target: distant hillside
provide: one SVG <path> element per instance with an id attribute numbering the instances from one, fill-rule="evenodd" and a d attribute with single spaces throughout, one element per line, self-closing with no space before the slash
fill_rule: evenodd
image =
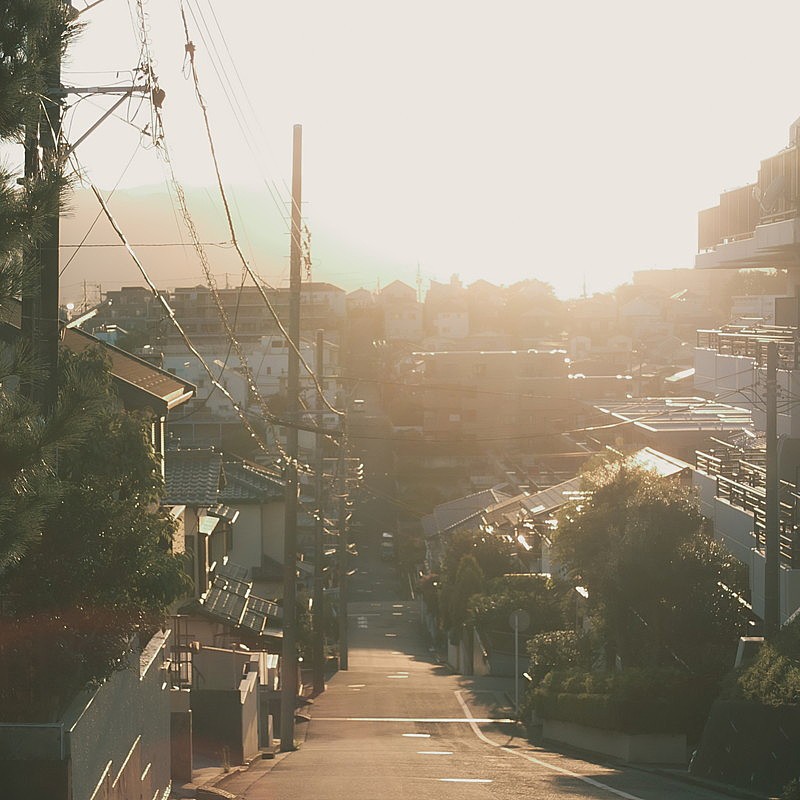
<path id="1" fill-rule="evenodd" d="M 166 289 L 204 282 L 202 270 L 175 200 L 170 198 L 164 187 L 155 186 L 115 192 L 108 203 L 112 213 L 156 284 Z M 79 252 L 63 245 L 77 245 L 87 233 L 100 208 L 91 190 L 79 188 L 71 198 L 67 212 L 63 215 L 61 233 L 62 301 L 82 303 L 85 281 L 88 300 L 98 299 L 100 290 L 116 289 L 123 285 L 144 285 L 139 271 L 119 241 L 109 222 L 101 215 Z M 289 276 L 289 227 L 266 190 L 262 193 L 249 189 L 231 190 L 230 199 L 239 243 L 256 272 L 272 285 L 287 285 Z M 396 277 L 413 282 L 414 269 L 390 264 L 358 251 L 358 247 L 338 240 L 335 233 L 314 229 L 312 233 L 312 256 L 314 263 L 314 279 L 329 281 L 349 291 L 360 286 L 374 288 L 379 275 L 384 285 Z M 238 285 L 241 278 L 241 264 L 231 245 L 216 246 L 230 241 L 222 204 L 215 191 L 203 188 L 187 188 L 187 201 L 201 241 L 209 243 L 206 252 L 219 285 Z M 188 246 L 173 246 L 182 242 Z"/>

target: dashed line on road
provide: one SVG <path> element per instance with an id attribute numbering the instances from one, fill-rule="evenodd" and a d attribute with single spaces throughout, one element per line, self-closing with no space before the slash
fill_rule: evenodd
<path id="1" fill-rule="evenodd" d="M 477 738 L 489 745 L 525 759 L 535 764 L 581 781 L 596 788 L 602 789 L 626 800 L 644 800 L 641 797 L 622 791 L 587 776 L 581 775 L 570 770 L 539 759 L 522 752 L 503 746 L 491 740 L 483 734 L 477 726 L 480 720 L 472 717 L 469 709 L 461 694 L 461 690 L 455 690 L 456 698 L 461 706 L 470 725 Z"/>

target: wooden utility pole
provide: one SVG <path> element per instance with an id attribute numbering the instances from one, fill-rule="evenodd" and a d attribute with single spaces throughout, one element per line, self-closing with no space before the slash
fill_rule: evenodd
<path id="1" fill-rule="evenodd" d="M 324 666 L 324 575 L 323 571 L 324 549 L 323 537 L 325 504 L 323 495 L 324 447 L 324 436 L 321 431 L 323 424 L 323 408 L 322 397 L 317 392 L 316 413 L 317 432 L 315 439 L 315 499 L 318 517 L 316 521 L 315 532 L 314 565 L 314 586 L 312 606 L 313 646 L 312 660 L 313 670 L 313 689 L 315 696 L 325 691 Z M 324 355 L 324 345 L 323 330 L 316 330 L 316 357 L 315 370 L 317 379 L 323 385 Z"/>
<path id="2" fill-rule="evenodd" d="M 284 534 L 283 640 L 281 674 L 281 719 L 280 738 L 282 751 L 294 750 L 294 719 L 297 695 L 297 673 L 296 586 L 298 479 L 297 460 L 298 456 L 299 386 L 300 308 L 301 273 L 301 200 L 302 126 L 294 125 L 293 134 L 292 207 L 291 216 L 289 317 L 287 329 L 289 336 L 287 390 L 287 450 Z"/>
<path id="3" fill-rule="evenodd" d="M 766 388 L 766 508 L 765 533 L 764 612 L 765 634 L 770 636 L 780 631 L 780 552 L 779 485 L 777 419 L 777 343 L 771 340 L 767 345 Z"/>
<path id="4" fill-rule="evenodd" d="M 339 595 L 339 670 L 349 670 L 348 621 L 348 572 L 349 558 L 347 528 L 347 466 L 346 453 L 347 449 L 346 428 L 346 416 L 342 416 L 342 434 L 337 471 L 338 483 L 338 563 L 339 579 L 338 583 Z"/>

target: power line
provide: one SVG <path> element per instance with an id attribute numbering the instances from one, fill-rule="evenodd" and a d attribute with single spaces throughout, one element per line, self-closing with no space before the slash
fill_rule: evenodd
<path id="1" fill-rule="evenodd" d="M 211 132 L 207 106 L 200 89 L 194 56 L 195 47 L 190 38 L 185 13 L 181 2 L 181 11 L 186 39 L 186 51 L 188 56 L 195 89 L 195 94 L 203 116 L 206 134 L 214 166 L 218 187 L 224 207 L 226 218 L 234 247 L 244 267 L 257 287 L 276 324 L 304 368 L 311 378 L 322 402 L 331 412 L 341 416 L 344 412 L 336 408 L 328 401 L 316 376 L 305 360 L 297 343 L 292 340 L 272 305 L 261 284 L 257 279 L 239 246 L 231 215 L 230 209 L 220 171 L 213 138 Z M 302 251 L 302 242 L 295 243 Z"/>

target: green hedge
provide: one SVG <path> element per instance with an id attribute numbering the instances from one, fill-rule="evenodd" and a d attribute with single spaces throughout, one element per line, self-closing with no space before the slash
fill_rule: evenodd
<path id="1" fill-rule="evenodd" d="M 550 672 L 534 692 L 534 706 L 539 717 L 627 733 L 685 733 L 694 726 L 697 704 L 697 688 L 685 674 L 670 670 L 643 670 L 638 669 L 614 673 L 578 672 Z"/>

